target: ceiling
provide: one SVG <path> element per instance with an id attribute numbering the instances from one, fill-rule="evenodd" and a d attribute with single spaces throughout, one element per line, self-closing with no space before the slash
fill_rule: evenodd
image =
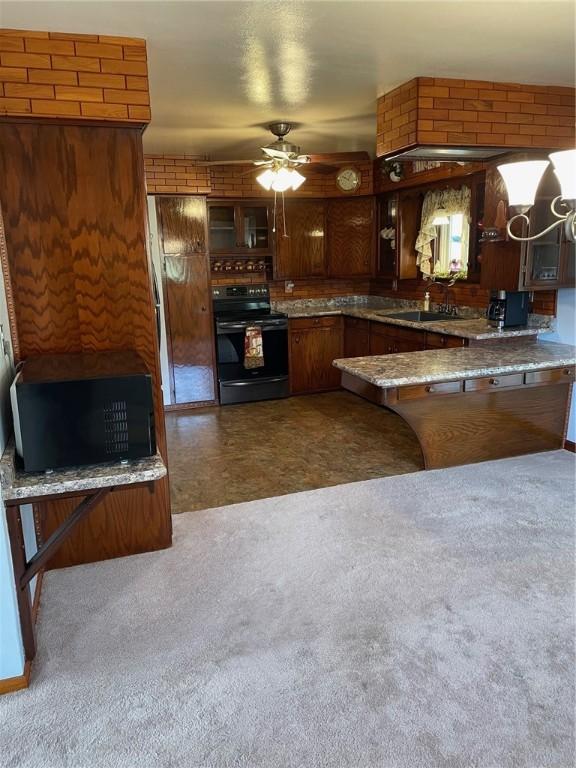
<path id="1" fill-rule="evenodd" d="M 59 1 L 0 0 L 0 27 L 137 36 L 147 38 L 153 120 L 144 137 L 146 151 L 209 155 L 213 159 L 240 159 L 258 156 L 257 148 L 272 138 L 261 126 L 274 120 L 287 119 L 302 124 L 290 137 L 308 153 L 366 150 L 375 153 L 375 104 L 377 96 L 418 75 L 507 81 L 541 84 L 575 85 L 575 6 L 572 0 L 451 0 L 371 0 L 255 0 L 249 2 L 133 0 Z"/>

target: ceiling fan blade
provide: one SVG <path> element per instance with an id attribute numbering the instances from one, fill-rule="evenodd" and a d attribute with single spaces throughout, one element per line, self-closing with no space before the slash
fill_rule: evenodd
<path id="1" fill-rule="evenodd" d="M 294 162 L 301 164 L 309 164 L 313 161 L 312 160 L 309 155 L 300 155 L 295 158 L 294 157 Z"/>
<path id="2" fill-rule="evenodd" d="M 271 160 L 264 160 L 254 161 L 253 164 L 255 166 L 269 166 L 273 165 L 274 161 L 275 160 L 269 159 Z"/>
<path id="3" fill-rule="evenodd" d="M 279 150 L 271 149 L 267 147 L 261 147 L 262 151 L 267 155 L 273 158 L 287 160 L 291 158 L 291 153 Z"/>

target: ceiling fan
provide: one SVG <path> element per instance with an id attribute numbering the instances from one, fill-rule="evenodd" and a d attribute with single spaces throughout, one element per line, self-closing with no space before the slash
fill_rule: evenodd
<path id="1" fill-rule="evenodd" d="M 275 122 L 266 126 L 277 139 L 271 143 L 261 148 L 264 158 L 256 160 L 210 161 L 207 165 L 245 165 L 251 163 L 254 167 L 250 172 L 259 168 L 264 168 L 263 172 L 257 177 L 257 181 L 266 189 L 276 192 L 284 192 L 290 189 L 297 190 L 306 179 L 297 169 L 305 165 L 313 165 L 317 171 L 330 173 L 335 172 L 336 168 L 325 162 L 315 162 L 311 156 L 300 153 L 300 147 L 289 142 L 285 138 L 294 126 L 289 122 Z"/>

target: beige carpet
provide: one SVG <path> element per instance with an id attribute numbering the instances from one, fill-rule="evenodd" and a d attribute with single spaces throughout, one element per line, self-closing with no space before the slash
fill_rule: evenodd
<path id="1" fill-rule="evenodd" d="M 523 458 L 364 482 L 176 516 L 174 548 L 165 551 L 47 574 L 39 627 L 39 650 L 31 689 L 0 699 L 0 762 L 4 768 L 147 768 L 152 765 L 171 768 L 571 768 L 574 763 L 574 456 L 562 451 Z"/>

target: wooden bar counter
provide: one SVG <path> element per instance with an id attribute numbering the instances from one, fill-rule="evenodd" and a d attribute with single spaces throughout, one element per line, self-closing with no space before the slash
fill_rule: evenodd
<path id="1" fill-rule="evenodd" d="M 481 347 L 446 349 L 335 360 L 334 364 L 341 372 L 341 383 L 344 388 L 397 413 L 409 424 L 418 437 L 427 470 L 562 448 L 566 430 L 576 363 L 576 347 L 551 342 L 519 343 L 496 343 Z"/>

